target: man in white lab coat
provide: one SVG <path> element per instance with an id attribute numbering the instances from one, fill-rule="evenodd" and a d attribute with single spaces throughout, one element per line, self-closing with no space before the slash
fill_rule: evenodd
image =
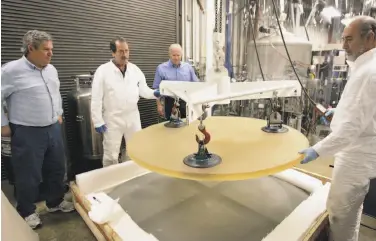
<path id="1" fill-rule="evenodd" d="M 365 197 L 368 192 L 371 179 L 376 178 L 376 20 L 370 17 L 362 16 L 354 19 L 345 29 L 343 33 L 343 47 L 347 54 L 351 71 L 351 76 L 346 85 L 333 117 L 331 124 L 332 133 L 312 147 L 302 151 L 306 155 L 302 163 L 306 163 L 323 156 L 335 155 L 335 161 L 331 188 L 327 203 L 330 221 L 332 238 L 335 241 L 357 241 L 358 237 L 363 204 Z"/>
<path id="2" fill-rule="evenodd" d="M 118 37 L 110 42 L 113 59 L 98 68 L 95 73 L 92 85 L 92 97 L 91 104 L 92 120 L 95 128 L 98 133 L 103 133 L 103 147 L 104 151 L 103 160 L 103 167 L 118 163 L 118 157 L 120 149 L 123 134 L 127 142 L 135 132 L 141 130 L 141 126 L 140 115 L 137 104 L 140 96 L 147 99 L 157 99 L 159 96 L 159 91 L 148 87 L 143 72 L 134 64 L 128 61 L 129 57 L 129 48 L 128 44 L 124 38 Z"/>

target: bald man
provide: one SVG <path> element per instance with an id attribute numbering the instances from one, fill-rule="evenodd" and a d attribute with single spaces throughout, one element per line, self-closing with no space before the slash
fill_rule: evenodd
<path id="1" fill-rule="evenodd" d="M 191 65 L 187 63 L 181 62 L 182 56 L 182 47 L 178 44 L 172 44 L 169 48 L 169 61 L 163 63 L 158 66 L 156 70 L 153 88 L 158 89 L 161 81 L 166 81 L 170 80 L 175 81 L 187 81 L 194 82 L 199 81 Z M 158 113 L 163 116 L 169 120 L 171 115 L 171 111 L 174 104 L 174 99 L 170 97 L 165 97 L 165 102 L 164 111 L 162 104 L 158 98 L 157 103 Z M 179 108 L 182 118 L 186 118 L 186 103 L 181 100 L 179 102 L 180 106 Z"/>
<path id="2" fill-rule="evenodd" d="M 351 73 L 335 112 L 330 126 L 332 133 L 312 147 L 302 151 L 305 157 L 302 163 L 307 163 L 314 160 L 319 156 L 335 156 L 335 161 L 330 192 L 327 201 L 331 230 L 332 240 L 337 241 L 358 241 L 358 236 L 364 199 L 369 190 L 370 180 L 376 178 L 376 47 L 376 20 L 370 17 L 363 16 L 355 18 L 343 31 L 343 47 L 346 52 Z"/>

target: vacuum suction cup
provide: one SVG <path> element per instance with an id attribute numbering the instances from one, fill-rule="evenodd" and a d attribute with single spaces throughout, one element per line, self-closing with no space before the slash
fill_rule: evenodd
<path id="1" fill-rule="evenodd" d="M 184 158 L 183 162 L 188 166 L 195 168 L 208 168 L 216 166 L 222 162 L 222 161 L 221 157 L 215 154 L 206 154 L 206 156 L 205 157 L 199 156 L 199 155 L 195 153 L 196 154 L 192 154 Z"/>
<path id="2" fill-rule="evenodd" d="M 170 128 L 179 128 L 187 125 L 186 124 L 186 123 L 180 120 L 178 121 L 170 121 L 164 124 L 165 127 Z"/>
<path id="3" fill-rule="evenodd" d="M 262 127 L 262 130 L 267 133 L 284 133 L 288 132 L 288 128 L 281 126 L 266 126 Z"/>

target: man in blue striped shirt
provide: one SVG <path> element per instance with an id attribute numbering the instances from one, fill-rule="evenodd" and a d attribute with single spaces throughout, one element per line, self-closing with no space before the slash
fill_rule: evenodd
<path id="1" fill-rule="evenodd" d="M 194 71 L 193 67 L 189 64 L 181 61 L 182 55 L 182 47 L 178 44 L 172 44 L 169 49 L 169 54 L 170 60 L 159 65 L 157 68 L 153 85 L 153 89 L 159 89 L 160 82 L 164 80 L 183 81 L 195 82 L 199 81 Z M 170 119 L 172 108 L 174 104 L 175 100 L 170 97 L 165 97 L 164 110 L 163 112 L 163 106 L 158 98 L 157 103 L 158 112 L 161 116 L 165 116 L 165 118 Z M 186 118 L 186 103 L 180 99 L 179 104 L 180 105 L 179 109 L 182 118 Z"/>
<path id="2" fill-rule="evenodd" d="M 20 214 L 31 227 L 35 228 L 41 225 L 41 221 L 37 213 L 34 203 L 37 199 L 39 191 L 38 187 L 42 181 L 47 185 L 48 195 L 46 199 L 46 204 L 49 212 L 61 211 L 69 212 L 74 210 L 73 204 L 64 200 L 64 181 L 65 170 L 64 149 L 61 128 L 63 110 L 61 96 L 59 91 L 60 83 L 57 71 L 54 66 L 50 64 L 53 46 L 51 36 L 44 32 L 33 30 L 27 32 L 23 39 L 23 57 L 17 60 L 9 62 L 2 67 L 1 74 L 1 103 L 6 102 L 9 116 L 5 116 L 3 108 L 1 108 L 1 136 L 11 136 L 12 164 L 14 169 L 17 204 L 17 209 Z"/>

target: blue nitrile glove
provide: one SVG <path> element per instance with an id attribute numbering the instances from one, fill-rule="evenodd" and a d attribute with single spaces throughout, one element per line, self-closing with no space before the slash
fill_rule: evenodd
<path id="1" fill-rule="evenodd" d="M 159 89 L 156 89 L 154 92 L 154 96 L 158 98 L 161 96 Z"/>
<path id="2" fill-rule="evenodd" d="M 325 117 L 328 117 L 334 114 L 335 110 L 335 108 L 332 108 L 328 109 L 325 113 Z"/>
<path id="3" fill-rule="evenodd" d="M 106 125 L 102 125 L 102 126 L 95 128 L 96 132 L 99 133 L 103 133 L 107 131 L 107 126 Z"/>
<path id="4" fill-rule="evenodd" d="M 305 156 L 303 160 L 302 159 L 301 164 L 305 164 L 310 162 L 318 158 L 319 156 L 317 152 L 312 148 L 307 148 L 309 149 L 305 149 L 299 152 L 299 154 L 304 154 Z"/>
<path id="5" fill-rule="evenodd" d="M 320 119 L 321 123 L 327 126 L 331 125 L 330 124 L 330 122 L 323 116 L 321 116 Z"/>

